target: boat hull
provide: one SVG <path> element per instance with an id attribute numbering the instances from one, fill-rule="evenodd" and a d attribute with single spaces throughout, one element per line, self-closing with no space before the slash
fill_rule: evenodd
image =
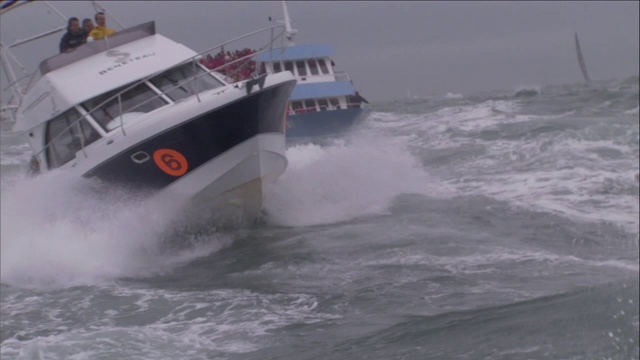
<path id="1" fill-rule="evenodd" d="M 146 138 L 102 162 L 84 174 L 85 178 L 95 178 L 116 188 L 138 191 L 156 200 L 180 210 L 183 215 L 198 217 L 205 221 L 213 215 L 228 213 L 238 216 L 252 218 L 259 214 L 262 204 L 264 186 L 276 179 L 286 168 L 284 117 L 287 102 L 295 82 L 288 81 L 252 93 L 235 101 L 196 116 Z"/>
<path id="2" fill-rule="evenodd" d="M 193 224 L 215 224 L 219 226 L 226 224 L 238 225 L 255 220 L 260 216 L 266 187 L 285 171 L 288 163 L 286 156 L 285 141 L 284 135 L 279 133 L 263 133 L 252 137 L 198 168 L 189 175 L 173 183 L 154 196 L 153 200 L 160 204 L 169 204 L 181 210 L 179 222 Z"/>
<path id="3" fill-rule="evenodd" d="M 287 125 L 286 134 L 288 138 L 309 137 L 336 135 L 344 133 L 363 121 L 367 116 L 370 110 L 359 108 L 353 108 L 351 109 L 345 109 L 315 112 L 309 112 L 300 114 L 290 115 L 287 118 Z"/>

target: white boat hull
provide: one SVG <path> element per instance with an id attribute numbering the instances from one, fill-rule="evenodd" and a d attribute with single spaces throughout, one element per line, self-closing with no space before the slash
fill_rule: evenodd
<path id="1" fill-rule="evenodd" d="M 179 204 L 176 208 L 180 210 L 181 221 L 193 224 L 212 224 L 239 223 L 254 220 L 259 217 L 262 209 L 265 187 L 274 181 L 285 171 L 287 164 L 284 135 L 277 133 L 268 133 L 258 135 L 238 145 L 193 171 L 190 175 L 175 182 L 153 197 L 158 204 Z"/>

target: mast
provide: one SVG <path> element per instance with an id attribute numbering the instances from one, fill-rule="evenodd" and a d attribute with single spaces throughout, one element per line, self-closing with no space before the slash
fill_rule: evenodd
<path id="1" fill-rule="evenodd" d="M 288 41 L 288 46 L 292 46 L 295 45 L 294 42 L 293 37 L 297 34 L 297 30 L 292 28 L 287 6 L 286 1 L 282 1 L 283 8 L 285 20 L 284 19 L 285 28 L 286 26 L 287 35 L 286 37 Z"/>
<path id="2" fill-rule="evenodd" d="M 116 18 L 104 8 L 104 6 L 96 1 L 91 1 L 92 4 L 94 8 L 94 10 L 103 12 L 106 16 L 108 16 L 118 24 L 121 28 L 122 29 L 126 29 L 126 27 Z"/>
<path id="3" fill-rule="evenodd" d="M 576 48 L 577 56 L 583 76 L 586 82 L 589 83 L 590 79 L 587 72 L 586 67 L 581 49 L 578 38 L 577 31 L 575 34 L 575 44 Z"/>

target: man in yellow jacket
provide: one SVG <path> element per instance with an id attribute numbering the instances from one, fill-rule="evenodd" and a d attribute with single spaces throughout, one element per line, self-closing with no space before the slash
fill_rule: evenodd
<path id="1" fill-rule="evenodd" d="M 90 32 L 88 36 L 94 40 L 98 40 L 116 33 L 115 29 L 107 28 L 106 25 L 106 15 L 102 12 L 98 12 L 95 16 L 97 26 Z"/>

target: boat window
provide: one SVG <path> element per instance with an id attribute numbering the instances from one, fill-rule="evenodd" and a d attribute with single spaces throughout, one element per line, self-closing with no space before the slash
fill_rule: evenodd
<path id="1" fill-rule="evenodd" d="M 48 122 L 46 132 L 46 143 L 49 145 L 46 151 L 47 161 L 49 168 L 56 168 L 65 164 L 75 158 L 76 153 L 88 145 L 100 138 L 98 132 L 84 119 L 76 121 L 82 117 L 74 107 Z"/>
<path id="2" fill-rule="evenodd" d="M 319 74 L 317 62 L 314 60 L 308 60 L 309 70 L 310 68 L 310 73 L 313 75 L 317 75 Z"/>
<path id="3" fill-rule="evenodd" d="M 305 107 L 306 107 L 308 111 L 316 111 L 316 107 L 315 102 L 314 100 L 306 100 L 305 103 Z"/>
<path id="4" fill-rule="evenodd" d="M 340 109 L 340 107 L 339 100 L 335 98 L 330 98 L 329 100 L 332 107 L 336 109 Z"/>
<path id="5" fill-rule="evenodd" d="M 318 63 L 323 74 L 329 74 L 329 71 L 324 60 L 325 59 L 318 59 Z"/>
<path id="6" fill-rule="evenodd" d="M 293 63 L 289 61 L 285 61 L 287 62 L 284 62 L 284 67 L 286 71 L 290 71 L 294 76 L 295 74 L 293 68 Z"/>
<path id="7" fill-rule="evenodd" d="M 327 100 L 325 99 L 318 99 L 317 101 L 321 111 L 323 111 L 327 110 L 328 104 Z"/>
<path id="8" fill-rule="evenodd" d="M 307 75 L 306 66 L 304 61 L 296 61 L 296 65 L 298 72 L 299 76 L 305 76 Z"/>
<path id="9" fill-rule="evenodd" d="M 293 101 L 291 104 L 293 110 L 297 112 L 299 112 L 303 107 L 301 102 L 299 101 Z"/>
<path id="10" fill-rule="evenodd" d="M 151 83 L 157 87 L 163 92 L 167 94 L 173 101 L 177 101 L 198 93 L 225 85 L 212 76 L 207 74 L 200 66 L 196 66 L 192 63 L 188 63 L 167 71 L 151 79 Z M 194 80 L 194 69 L 196 78 Z M 192 89 L 195 93 L 190 92 Z"/>
<path id="11" fill-rule="evenodd" d="M 273 65 L 274 73 L 278 73 L 282 71 L 281 64 L 280 62 L 274 62 Z"/>
<path id="12" fill-rule="evenodd" d="M 130 85 L 125 86 L 111 91 L 89 100 L 82 104 L 95 120 L 107 131 L 117 128 L 124 119 L 129 114 L 141 115 L 152 111 L 167 104 L 167 102 L 160 97 L 150 88 L 143 83 L 121 94 L 121 106 L 117 97 L 110 100 L 99 108 L 93 109 L 106 100 L 112 97 Z M 120 105 L 123 115 L 123 119 L 120 119 Z"/>

